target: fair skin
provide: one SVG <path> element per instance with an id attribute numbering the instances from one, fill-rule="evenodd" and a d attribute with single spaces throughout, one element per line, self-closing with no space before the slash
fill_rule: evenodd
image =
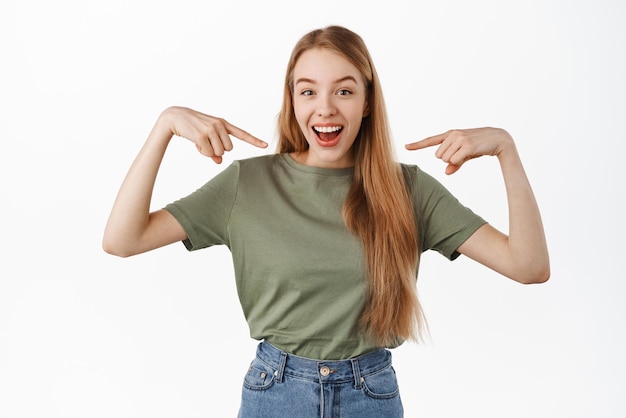
<path id="1" fill-rule="evenodd" d="M 520 283 L 538 283 L 546 281 L 550 275 L 548 253 L 539 210 L 513 140 L 506 131 L 496 128 L 454 130 L 406 145 L 407 150 L 418 150 L 437 146 L 435 156 L 447 164 L 446 173 L 453 174 L 468 160 L 482 156 L 494 156 L 498 158 L 504 179 L 509 209 L 509 234 L 504 234 L 488 224 L 481 227 L 458 248 L 459 252 Z M 124 257 L 152 250 L 187 238 L 185 231 L 170 213 L 164 210 L 150 211 L 150 202 L 158 170 L 170 140 L 175 136 L 186 138 L 194 143 L 199 152 L 220 164 L 224 153 L 233 149 L 232 137 L 261 148 L 267 147 L 266 143 L 223 119 L 203 114 L 191 109 L 171 106 L 161 114 L 123 181 L 105 229 L 103 248 L 109 253 Z M 339 54 L 314 48 L 301 56 L 294 70 L 294 106 L 297 120 L 309 144 L 309 150 L 292 155 L 296 161 L 306 165 L 333 168 L 353 166 L 351 148 L 358 133 L 360 122 L 367 110 L 364 83 L 357 69 Z"/>
<path id="2" fill-rule="evenodd" d="M 447 164 L 446 174 L 452 174 L 458 171 L 466 161 L 482 156 L 494 156 L 498 158 L 504 180 L 509 210 L 509 232 L 508 236 L 488 224 L 483 225 L 458 248 L 459 252 L 498 272 L 503 275 L 524 284 L 539 283 L 547 281 L 550 275 L 548 251 L 538 206 L 512 137 L 504 129 L 486 128 L 454 130 L 405 145 L 408 150 L 417 150 L 437 146 L 435 156 Z"/>
<path id="3" fill-rule="evenodd" d="M 124 257 L 141 253 L 183 240 L 187 237 L 182 227 L 170 213 L 162 209 L 150 213 L 150 202 L 158 170 L 168 145 L 173 136 L 183 137 L 193 142 L 200 153 L 219 164 L 224 153 L 233 149 L 232 137 L 261 148 L 268 147 L 266 143 L 223 119 L 203 114 L 191 109 L 180 107 L 171 107 L 162 112 L 139 153 L 132 164 L 120 188 L 107 223 L 103 240 L 103 248 L 106 252 Z"/>
<path id="4" fill-rule="evenodd" d="M 291 154 L 295 160 L 305 165 L 329 168 L 340 168 L 349 167 L 354 164 L 351 149 L 359 131 L 366 108 L 366 87 L 361 75 L 355 66 L 338 53 L 325 49 L 313 49 L 303 53 L 294 67 L 294 97 L 293 102 L 296 118 L 309 146 L 305 152 Z"/>

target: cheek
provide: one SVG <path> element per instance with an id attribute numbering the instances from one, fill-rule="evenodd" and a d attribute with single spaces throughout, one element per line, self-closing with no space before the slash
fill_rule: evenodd
<path id="1" fill-rule="evenodd" d="M 306 137 L 306 135 L 308 131 L 307 127 L 306 120 L 303 120 L 297 113 L 296 116 L 296 120 L 299 127 L 302 132 Z"/>
<path id="2" fill-rule="evenodd" d="M 302 131 L 306 134 L 308 130 L 307 126 L 308 124 L 308 118 L 306 112 L 304 112 L 302 108 L 296 107 L 294 107 L 294 114 L 298 125 Z"/>
<path id="3" fill-rule="evenodd" d="M 351 128 L 352 129 L 357 131 L 360 130 L 363 118 L 367 115 L 359 109 L 353 112 L 349 117 Z"/>

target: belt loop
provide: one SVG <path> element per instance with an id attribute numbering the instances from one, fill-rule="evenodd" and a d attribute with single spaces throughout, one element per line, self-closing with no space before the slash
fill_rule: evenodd
<path id="1" fill-rule="evenodd" d="M 278 383 L 282 383 L 283 379 L 284 371 L 286 364 L 287 357 L 287 353 L 281 350 L 280 355 L 281 353 L 281 357 L 278 365 L 278 369 L 276 373 L 276 382 Z"/>
<path id="2" fill-rule="evenodd" d="M 353 372 L 355 387 L 355 389 L 359 389 L 360 390 L 362 386 L 361 379 L 359 364 L 357 359 L 353 358 L 351 361 Z"/>

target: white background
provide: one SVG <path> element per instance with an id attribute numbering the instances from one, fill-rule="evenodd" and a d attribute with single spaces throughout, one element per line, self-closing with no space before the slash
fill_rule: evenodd
<path id="1" fill-rule="evenodd" d="M 0 12 L 0 417 L 235 417 L 242 378 L 257 346 L 248 336 L 235 291 L 229 254 L 223 247 L 188 254 L 180 244 L 124 260 L 105 254 L 99 245 L 108 213 L 127 169 L 160 112 L 169 105 L 183 105 L 223 117 L 275 146 L 274 123 L 280 105 L 284 72 L 291 48 L 305 31 L 330 24 L 342 24 L 360 33 L 370 48 L 383 84 L 400 160 L 417 164 L 438 178 L 466 204 L 501 229 L 506 229 L 506 202 L 496 159 L 485 158 L 471 162 L 449 178 L 431 150 L 409 153 L 401 145 L 450 129 L 491 125 L 506 128 L 515 138 L 542 210 L 551 256 L 552 276 L 548 284 L 520 286 L 464 258 L 450 263 L 437 254 L 424 254 L 419 283 L 420 294 L 432 331 L 426 344 L 407 343 L 393 352 L 407 417 L 626 417 L 625 275 L 620 268 L 624 233 L 624 122 L 626 114 L 626 8 L 621 1 L 387 1 L 383 2 L 322 0 L 312 2 L 236 1 L 171 2 L 2 0 Z M 172 143 L 158 179 L 153 201 L 155 209 L 195 189 L 234 159 L 265 153 L 241 142 L 220 167 L 199 155 L 191 144 L 179 138 Z"/>

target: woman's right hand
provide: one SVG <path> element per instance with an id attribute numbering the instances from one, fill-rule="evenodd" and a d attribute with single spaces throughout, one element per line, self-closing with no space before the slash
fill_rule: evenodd
<path id="1" fill-rule="evenodd" d="M 189 108 L 174 106 L 164 110 L 160 117 L 166 124 L 169 128 L 172 135 L 180 136 L 193 142 L 200 153 L 210 158 L 217 163 L 221 163 L 224 152 L 233 150 L 233 146 L 230 135 L 258 147 L 262 148 L 266 148 L 268 144 L 260 139 L 220 118 L 204 114 Z"/>
<path id="2" fill-rule="evenodd" d="M 173 135 L 181 136 L 193 142 L 201 153 L 211 158 L 217 163 L 221 163 L 224 152 L 232 149 L 231 135 L 251 144 L 263 148 L 268 144 L 222 119 L 214 117 L 183 107 L 170 107 L 162 112 L 139 153 L 133 162 L 121 186 L 109 217 L 103 239 L 103 247 L 106 252 L 124 257 L 157 248 L 186 238 L 185 232 L 173 216 L 163 209 L 150 213 L 151 198 L 157 174 L 168 145 Z"/>

